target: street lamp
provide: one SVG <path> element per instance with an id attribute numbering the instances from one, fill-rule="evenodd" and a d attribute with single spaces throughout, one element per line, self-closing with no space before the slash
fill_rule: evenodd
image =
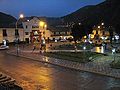
<path id="1" fill-rule="evenodd" d="M 17 26 L 19 19 L 21 19 L 25 17 L 23 16 L 25 15 L 21 14 L 20 13 L 19 18 L 16 22 L 16 29 L 18 29 Z"/>
<path id="2" fill-rule="evenodd" d="M 100 26 L 98 26 L 98 29 L 100 29 Z"/>
<path id="3" fill-rule="evenodd" d="M 17 57 L 19 53 L 19 36 L 18 31 L 15 32 L 16 34 L 16 36 L 17 48 L 16 53 L 17 51 Z M 15 29 L 18 30 L 18 27 L 17 27 L 19 19 L 23 18 L 24 16 L 25 15 L 21 14 L 20 13 L 19 18 L 16 22 L 16 26 Z M 17 32 L 18 33 L 16 33 L 16 32 Z"/>
<path id="4" fill-rule="evenodd" d="M 114 56 L 114 60 L 112 61 L 115 61 L 116 51 L 116 49 L 114 47 L 112 50 L 112 55 Z"/>
<path id="5" fill-rule="evenodd" d="M 40 21 L 39 25 L 41 26 L 39 27 L 43 27 L 45 23 L 46 22 Z"/>
<path id="6" fill-rule="evenodd" d="M 105 23 L 101 23 L 102 27 L 104 24 Z"/>
<path id="7" fill-rule="evenodd" d="M 39 22 L 40 34 L 41 34 L 40 37 L 41 35 L 40 40 L 40 45 L 41 51 L 44 46 L 44 50 L 46 50 L 45 35 L 45 31 L 47 27 L 47 26 L 46 22 L 42 21 Z"/>
<path id="8" fill-rule="evenodd" d="M 84 52 L 83 50 L 84 54 L 84 61 L 85 59 L 86 54 L 85 56 L 86 49 L 86 45 L 84 45 L 83 48 Z"/>
<path id="9" fill-rule="evenodd" d="M 84 46 L 83 48 L 84 52 L 86 50 L 86 46 Z"/>

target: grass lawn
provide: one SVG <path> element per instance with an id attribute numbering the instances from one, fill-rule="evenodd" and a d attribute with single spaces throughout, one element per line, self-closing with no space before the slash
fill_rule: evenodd
<path id="1" fill-rule="evenodd" d="M 51 57 L 52 57 L 60 59 L 72 61 L 76 62 L 85 63 L 92 61 L 93 59 L 94 58 L 101 55 L 102 57 L 102 54 L 90 52 L 47 52 L 43 54 L 46 56 Z"/>
<path id="2" fill-rule="evenodd" d="M 75 48 L 74 49 L 74 44 L 65 44 L 57 46 L 56 46 L 51 49 L 60 50 L 74 50 Z M 77 45 L 76 45 L 78 50 L 81 49 L 83 49 L 84 44 L 85 45 L 87 50 L 91 49 L 93 46 L 92 44 L 86 43 L 87 44 L 83 43 L 77 43 Z"/>
<path id="3" fill-rule="evenodd" d="M 117 61 L 113 61 L 110 65 L 111 67 L 116 69 L 120 69 L 120 61 L 119 60 Z"/>

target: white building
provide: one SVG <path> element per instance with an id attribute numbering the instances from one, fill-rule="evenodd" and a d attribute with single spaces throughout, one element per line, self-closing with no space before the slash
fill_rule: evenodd
<path id="1" fill-rule="evenodd" d="M 7 40 L 10 42 L 13 42 L 15 40 L 16 36 L 17 33 L 19 36 L 20 41 L 25 41 L 29 43 L 42 43 L 40 42 L 44 39 L 46 40 L 50 39 L 48 40 L 62 39 L 66 39 L 72 37 L 70 34 L 70 32 L 69 27 L 63 26 L 65 27 L 61 26 L 56 26 L 52 27 L 54 26 L 50 27 L 52 26 L 47 27 L 48 25 L 46 19 L 47 18 L 42 17 L 44 18 L 39 17 L 41 18 L 37 17 L 28 17 L 30 18 L 25 18 L 21 21 L 20 20 L 19 23 L 22 22 L 23 28 L 19 28 L 19 26 L 17 31 L 15 28 L 14 26 L 14 28 L 10 27 L 9 28 L 1 27 L 0 30 L 0 43 L 2 43 L 2 41 L 6 39 Z"/>
<path id="2" fill-rule="evenodd" d="M 43 38 L 46 39 L 50 38 L 51 34 L 51 31 L 49 30 L 47 30 L 47 23 L 45 19 L 43 18 L 34 17 L 32 18 L 29 20 L 29 19 L 25 21 L 22 23 L 23 25 L 25 35 L 24 36 L 26 41 L 29 42 L 33 42 L 31 43 L 37 42 L 41 42 L 42 37 Z"/>
<path id="3" fill-rule="evenodd" d="M 8 40 L 9 42 L 13 42 L 16 38 L 17 33 L 21 42 L 22 41 L 24 40 L 23 33 L 24 35 L 24 31 L 23 28 L 18 28 L 17 30 L 14 28 L 8 27 L 10 28 L 5 28 L 1 27 L 0 30 L 0 43 L 4 42 L 2 41 L 4 40 Z"/>

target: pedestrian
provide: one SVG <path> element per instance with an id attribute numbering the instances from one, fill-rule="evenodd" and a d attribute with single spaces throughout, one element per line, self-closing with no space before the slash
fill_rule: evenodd
<path id="1" fill-rule="evenodd" d="M 42 51 L 42 46 L 40 46 L 40 54 Z"/>
<path id="2" fill-rule="evenodd" d="M 37 46 L 33 45 L 33 49 L 32 52 L 37 48 L 35 47 Z"/>

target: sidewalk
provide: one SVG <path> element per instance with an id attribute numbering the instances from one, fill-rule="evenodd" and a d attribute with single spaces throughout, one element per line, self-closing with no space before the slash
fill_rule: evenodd
<path id="1" fill-rule="evenodd" d="M 85 63 L 87 64 L 75 62 L 64 60 L 53 58 L 44 56 L 41 54 L 40 54 L 38 50 L 37 50 L 32 53 L 32 50 L 28 50 L 24 49 L 25 50 L 22 50 L 19 52 L 19 56 L 22 57 L 23 57 L 35 60 L 46 63 L 50 63 L 51 64 L 60 66 L 73 69 L 85 71 L 99 74 L 108 76 L 116 78 L 119 78 L 120 80 L 120 69 L 114 69 L 110 68 L 109 63 L 113 60 L 109 59 L 112 57 L 110 56 L 99 57 L 95 58 L 93 62 Z M 11 50 L 7 52 L 9 54 L 16 55 L 16 51 L 15 50 Z"/>

